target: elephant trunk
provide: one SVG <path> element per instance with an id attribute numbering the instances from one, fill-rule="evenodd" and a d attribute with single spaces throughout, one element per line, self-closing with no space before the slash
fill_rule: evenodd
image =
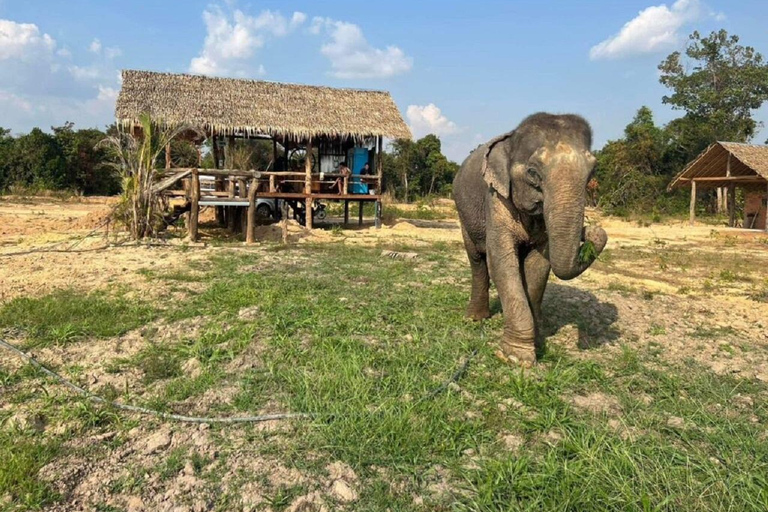
<path id="1" fill-rule="evenodd" d="M 553 272 L 559 278 L 563 280 L 570 280 L 580 275 L 592 264 L 603 249 L 607 241 L 607 236 L 602 228 L 584 227 L 585 191 L 583 187 L 577 186 L 558 180 L 559 182 L 545 191 L 544 212 L 544 218 L 548 235 L 549 247 L 549 258 Z M 582 244 L 585 240 L 594 243 L 594 251 L 585 251 L 582 255 Z"/>

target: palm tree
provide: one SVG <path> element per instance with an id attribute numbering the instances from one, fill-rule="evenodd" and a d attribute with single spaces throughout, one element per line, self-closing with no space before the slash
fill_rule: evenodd
<path id="1" fill-rule="evenodd" d="M 151 117 L 144 113 L 140 118 L 141 134 L 139 135 L 121 130 L 101 141 L 100 145 L 109 151 L 112 160 L 109 165 L 116 169 L 122 179 L 123 190 L 121 200 L 115 211 L 116 217 L 123 222 L 134 240 L 156 236 L 163 226 L 162 217 L 162 207 L 159 195 L 152 191 L 152 187 L 161 173 L 157 168 L 157 159 L 171 141 L 184 132 L 195 129 L 188 126 L 181 126 L 176 128 L 160 127 L 152 123 Z"/>

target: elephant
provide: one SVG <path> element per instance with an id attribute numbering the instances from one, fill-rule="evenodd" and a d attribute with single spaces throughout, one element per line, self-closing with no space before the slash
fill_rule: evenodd
<path id="1" fill-rule="evenodd" d="M 462 164 L 453 182 L 453 192 L 472 275 L 471 295 L 466 315 L 475 321 L 490 317 L 489 288 L 491 279 L 496 286 L 504 315 L 503 335 L 496 355 L 510 364 L 529 367 L 535 364 L 537 350 L 542 348 L 541 325 L 541 305 L 550 270 L 561 280 L 570 280 L 582 274 L 597 258 L 607 244 L 607 235 L 601 227 L 584 226 L 586 190 L 597 160 L 591 153 L 592 131 L 587 121 L 574 114 L 558 115 L 538 113 L 525 118 L 516 129 L 493 139 L 473 151 Z M 593 244 L 593 249 L 581 246 L 588 241 Z"/>

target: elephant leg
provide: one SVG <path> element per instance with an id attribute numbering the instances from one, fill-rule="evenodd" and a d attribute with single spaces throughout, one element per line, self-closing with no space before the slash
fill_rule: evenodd
<path id="1" fill-rule="evenodd" d="M 542 321 L 541 306 L 551 267 L 549 262 L 541 251 L 537 249 L 533 249 L 526 257 L 523 264 L 524 271 L 525 287 L 531 309 L 533 315 L 535 331 L 535 341 L 537 349 L 543 349 Z"/>
<path id="2" fill-rule="evenodd" d="M 481 320 L 491 317 L 489 306 L 489 275 L 486 255 L 480 252 L 475 245 L 470 239 L 466 232 L 462 227 L 462 233 L 471 268 L 472 278 L 471 296 L 467 309 L 466 316 L 473 320 Z"/>
<path id="3" fill-rule="evenodd" d="M 536 359 L 535 348 L 535 326 L 533 313 L 527 295 L 522 274 L 523 270 L 515 246 L 511 242 L 496 248 L 501 250 L 489 253 L 490 273 L 498 291 L 504 315 L 504 327 L 499 356 L 506 361 L 525 366 L 530 366 L 534 364 Z"/>

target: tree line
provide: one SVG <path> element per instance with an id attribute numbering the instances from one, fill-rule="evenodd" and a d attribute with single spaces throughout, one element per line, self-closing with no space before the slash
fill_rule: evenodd
<path id="1" fill-rule="evenodd" d="M 646 106 L 640 107 L 632 121 L 627 125 L 621 138 L 610 141 L 597 153 L 596 178 L 589 196 L 594 204 L 613 214 L 648 213 L 669 214 L 681 213 L 688 208 L 688 192 L 684 190 L 667 192 L 666 188 L 674 176 L 714 141 L 752 142 L 760 125 L 752 115 L 768 98 L 768 68 L 761 54 L 751 47 L 739 44 L 739 37 L 721 30 L 704 37 L 698 31 L 691 34 L 684 52 L 673 52 L 658 65 L 659 81 L 671 91 L 662 97 L 662 102 L 681 112 L 681 116 L 660 127 L 656 124 L 651 110 Z M 711 209 L 717 208 L 716 192 L 709 191 Z"/>
<path id="2" fill-rule="evenodd" d="M 691 34 L 685 51 L 671 54 L 658 65 L 660 82 L 670 90 L 661 102 L 681 112 L 681 116 L 662 126 L 657 126 L 652 110 L 645 106 L 640 107 L 620 138 L 607 142 L 603 148 L 595 152 L 597 159 L 595 178 L 588 187 L 589 201 L 611 213 L 656 212 L 663 214 L 680 213 L 688 207 L 686 191 L 667 192 L 666 188 L 673 176 L 714 141 L 751 142 L 760 126 L 752 115 L 768 98 L 768 67 L 760 53 L 739 43 L 739 37 L 721 30 L 704 37 L 697 32 Z M 75 129 L 71 122 L 46 133 L 38 128 L 14 138 L 7 129 L 0 128 L 0 193 L 10 191 L 16 187 L 26 191 L 44 189 L 67 189 L 86 194 L 106 195 L 119 193 L 123 187 L 120 177 L 108 163 L 108 155 L 98 142 L 117 132 L 114 124 L 103 131 L 96 129 Z M 430 134 L 416 141 L 403 139 L 393 141 L 382 156 L 384 189 L 399 200 L 410 201 L 429 195 L 450 196 L 453 179 L 460 166 L 442 154 L 441 140 L 435 135 Z M 177 140 L 171 144 L 175 167 L 195 166 L 200 156 L 196 148 L 186 141 Z M 271 149 L 268 144 L 251 148 L 253 158 L 265 166 L 271 158 Z M 203 150 L 202 166 L 213 164 L 209 152 Z M 161 155 L 157 162 L 163 166 L 165 156 Z"/>

